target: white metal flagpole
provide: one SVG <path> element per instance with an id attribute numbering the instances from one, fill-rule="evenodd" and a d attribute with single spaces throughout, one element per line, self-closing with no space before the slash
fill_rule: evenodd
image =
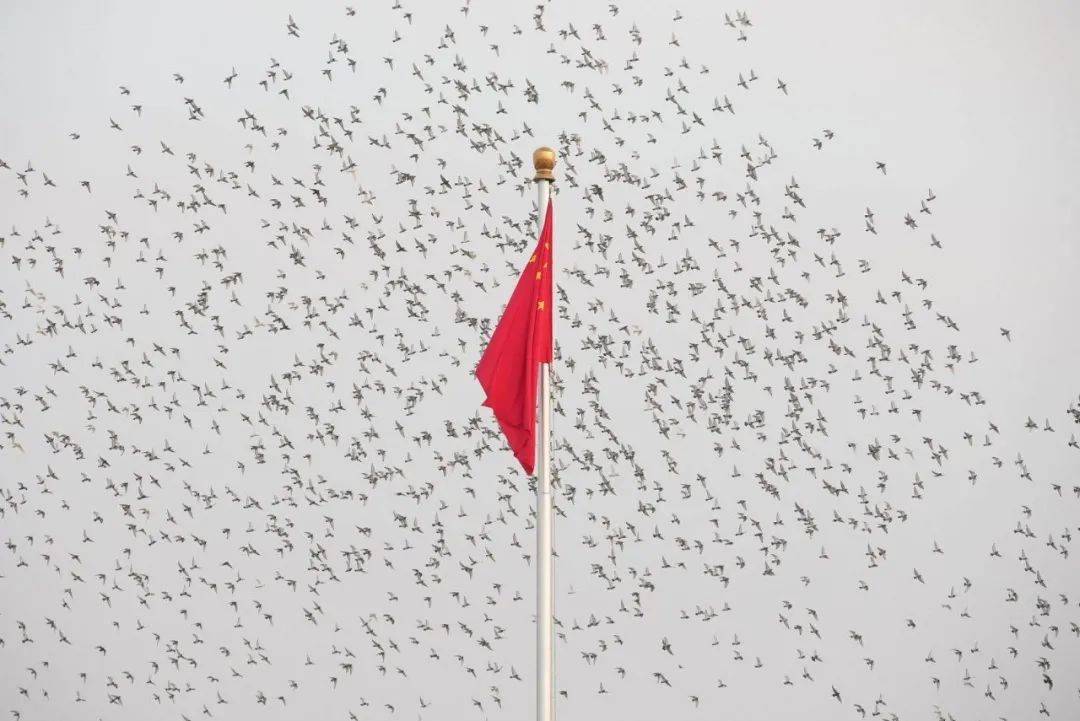
<path id="1" fill-rule="evenodd" d="M 554 721 L 554 636 L 553 629 L 554 597 L 552 540 L 553 536 L 553 508 L 551 490 L 550 455 L 550 391 L 549 364 L 545 363 L 540 365 L 540 402 L 537 488 L 537 721 Z M 536 150 L 533 157 L 537 190 L 538 211 L 537 234 L 541 234 L 554 176 L 555 152 L 549 148 L 543 147 Z M 553 292 L 551 315 L 554 336 L 555 313 Z M 553 251 L 550 270 L 554 287 L 554 255 Z"/>

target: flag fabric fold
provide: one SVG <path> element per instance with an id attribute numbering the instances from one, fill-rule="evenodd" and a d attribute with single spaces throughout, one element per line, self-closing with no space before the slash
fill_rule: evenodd
<path id="1" fill-rule="evenodd" d="M 553 352 L 552 321 L 552 280 L 553 208 L 549 199 L 541 232 L 535 249 L 522 272 L 504 311 L 474 372 L 486 395 L 483 405 L 492 409 L 510 448 L 528 475 L 533 473 L 536 453 L 537 389 L 540 363 L 551 363 Z"/>

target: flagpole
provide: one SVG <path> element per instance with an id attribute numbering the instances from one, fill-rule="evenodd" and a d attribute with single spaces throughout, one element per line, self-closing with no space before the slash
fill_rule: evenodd
<path id="1" fill-rule="evenodd" d="M 555 690 L 554 685 L 554 643 L 553 620 L 554 609 L 553 556 L 553 509 L 551 489 L 550 454 L 550 422 L 551 418 L 549 364 L 540 364 L 540 400 L 537 484 L 537 689 L 537 721 L 554 721 Z M 533 155 L 537 193 L 537 233 L 542 232 L 545 215 L 554 178 L 555 152 L 546 146 L 536 149 Z M 553 293 L 551 315 L 553 328 L 555 322 L 554 297 Z M 554 253 L 550 270 L 554 287 Z"/>

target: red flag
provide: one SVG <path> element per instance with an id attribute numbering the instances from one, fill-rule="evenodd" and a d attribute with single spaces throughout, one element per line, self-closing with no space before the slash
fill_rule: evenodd
<path id="1" fill-rule="evenodd" d="M 552 274 L 553 210 L 549 199 L 543 226 L 536 248 L 523 271 L 474 373 L 487 394 L 483 405 L 492 408 L 509 445 L 527 473 L 533 474 L 536 451 L 537 391 L 540 363 L 551 363 L 553 351 L 552 324 Z"/>

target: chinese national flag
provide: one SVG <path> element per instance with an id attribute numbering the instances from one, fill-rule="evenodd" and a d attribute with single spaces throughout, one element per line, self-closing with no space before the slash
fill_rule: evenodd
<path id="1" fill-rule="evenodd" d="M 533 474 L 536 451 L 537 391 L 540 363 L 551 363 L 553 354 L 552 319 L 552 243 L 553 239 L 552 206 L 549 200 L 541 233 L 536 247 L 522 273 L 474 373 L 486 394 L 484 405 L 492 409 L 511 449 L 527 473 Z"/>

